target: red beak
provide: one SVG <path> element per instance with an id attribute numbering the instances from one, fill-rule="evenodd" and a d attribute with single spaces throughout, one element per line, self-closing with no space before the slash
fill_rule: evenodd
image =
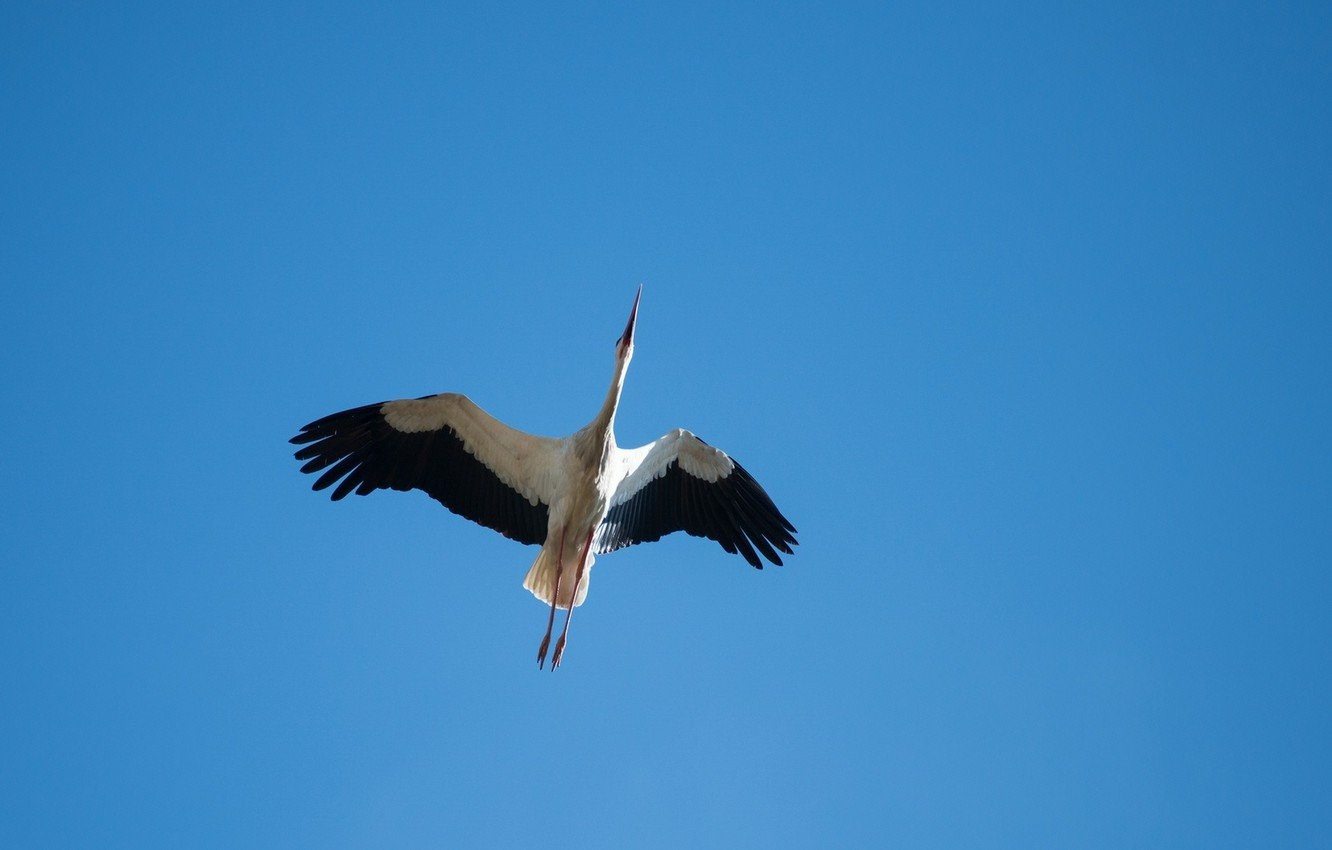
<path id="1" fill-rule="evenodd" d="M 640 283 L 625 330 L 620 340 L 621 344 L 627 346 L 633 343 L 638 307 L 642 292 L 642 286 Z"/>

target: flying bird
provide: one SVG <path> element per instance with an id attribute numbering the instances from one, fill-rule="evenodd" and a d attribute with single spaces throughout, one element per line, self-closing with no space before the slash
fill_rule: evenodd
<path id="1" fill-rule="evenodd" d="M 317 491 L 332 487 L 332 501 L 351 494 L 366 495 L 377 489 L 421 490 L 453 512 L 519 542 L 542 546 L 524 581 L 524 587 L 551 608 L 537 657 L 539 667 L 545 665 L 557 609 L 569 611 L 551 659 L 552 671 L 561 665 L 574 609 L 585 601 L 595 556 L 633 545 L 656 541 L 676 531 L 711 539 L 760 570 L 764 559 L 781 566 L 779 553 L 792 554 L 796 530 L 757 482 L 737 461 L 688 431 L 676 428 L 648 445 L 626 450 L 616 445 L 614 423 L 634 345 L 641 285 L 622 336 L 616 342 L 614 371 L 606 399 L 589 425 L 561 439 L 526 434 L 497 420 L 464 395 L 449 393 L 369 404 L 329 415 L 305 425 L 289 442 L 303 447 L 294 452 L 303 473 L 320 473 L 312 488 Z"/>

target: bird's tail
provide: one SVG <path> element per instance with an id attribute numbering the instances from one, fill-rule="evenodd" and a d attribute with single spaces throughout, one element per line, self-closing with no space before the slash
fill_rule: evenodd
<path id="1" fill-rule="evenodd" d="M 554 597 L 559 569 L 559 543 L 547 543 L 542 548 L 525 578 L 523 586 L 548 606 Z M 556 601 L 556 608 L 565 609 L 570 608 L 570 596 L 574 607 L 582 605 L 586 598 L 594 557 L 589 551 L 581 582 L 574 596 L 573 586 L 577 570 L 578 551 L 565 551 L 564 572 L 559 581 L 559 597 Z"/>

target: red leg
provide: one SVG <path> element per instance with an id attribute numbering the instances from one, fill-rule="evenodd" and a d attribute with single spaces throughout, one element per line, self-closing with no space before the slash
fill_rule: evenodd
<path id="1" fill-rule="evenodd" d="M 547 627 L 538 652 L 538 661 L 539 669 L 543 668 L 551 637 L 562 575 L 563 559 L 563 550 L 565 531 L 563 527 L 560 534 L 560 542 L 557 554 L 558 562 L 555 588 L 552 597 Z"/>
<path id="2" fill-rule="evenodd" d="M 561 662 L 574 610 L 576 597 L 582 581 L 587 560 L 590 550 L 590 546 L 595 527 L 588 535 L 582 548 L 576 573 L 576 581 L 571 595 L 567 618 L 561 636 L 556 645 L 552 663 L 552 670 L 557 669 Z"/>

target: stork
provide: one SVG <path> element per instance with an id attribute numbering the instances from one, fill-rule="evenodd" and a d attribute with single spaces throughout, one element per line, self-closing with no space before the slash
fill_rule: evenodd
<path id="1" fill-rule="evenodd" d="M 752 476 L 734 459 L 684 429 L 674 429 L 649 445 L 623 450 L 615 441 L 614 423 L 634 345 L 641 285 L 624 331 L 616 344 L 614 374 L 603 404 L 589 425 L 562 439 L 536 436 L 508 427 L 461 394 L 449 393 L 376 403 L 331 414 L 305 425 L 289 442 L 303 447 L 294 453 L 303 473 L 322 473 L 312 485 L 315 492 L 331 487 L 334 502 L 352 493 L 365 496 L 377 489 L 421 490 L 453 512 L 519 542 L 542 546 L 524 581 L 524 587 L 549 607 L 547 626 L 537 654 L 539 668 L 545 665 L 557 609 L 568 612 L 551 660 L 553 671 L 562 663 L 574 609 L 585 601 L 595 556 L 636 544 L 656 541 L 676 531 L 713 540 L 761 570 L 764 559 L 781 566 L 779 553 L 792 554 L 796 530 Z"/>

